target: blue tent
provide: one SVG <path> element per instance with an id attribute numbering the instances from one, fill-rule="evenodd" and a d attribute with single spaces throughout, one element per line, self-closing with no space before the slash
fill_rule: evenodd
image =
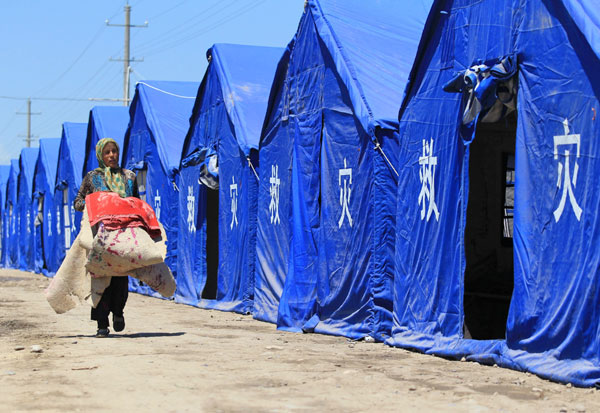
<path id="1" fill-rule="evenodd" d="M 19 226 L 17 230 L 18 234 L 17 236 L 19 248 L 19 269 L 27 271 L 34 271 L 34 266 L 35 248 L 33 235 L 34 223 L 33 219 L 35 218 L 32 199 L 33 180 L 35 167 L 40 148 L 22 148 L 19 160 L 19 174 L 17 192 L 17 213 L 19 216 Z M 35 212 L 37 212 L 37 206 Z"/>
<path id="2" fill-rule="evenodd" d="M 124 106 L 96 106 L 90 110 L 87 132 L 84 166 L 83 167 L 84 174 L 98 167 L 98 163 L 95 150 L 96 145 L 99 140 L 105 138 L 111 138 L 115 140 L 121 149 L 120 155 L 122 160 L 123 150 L 123 143 L 125 134 L 129 120 L 129 108 Z"/>
<path id="3" fill-rule="evenodd" d="M 86 123 L 63 122 L 62 131 L 56 175 L 56 184 L 54 188 L 54 202 L 56 210 L 56 244 L 54 261 L 60 266 L 65 255 L 79 232 L 82 213 L 74 210 L 73 203 L 80 187 L 84 173 L 83 168 L 87 127 Z"/>
<path id="4" fill-rule="evenodd" d="M 33 235 L 34 239 L 34 266 L 35 272 L 50 276 L 55 273 L 59 265 L 55 260 L 56 238 L 56 210 L 54 202 L 54 191 L 60 143 L 60 138 L 39 140 L 39 152 L 34 171 L 33 190 L 33 210 L 35 214 Z"/>
<path id="5" fill-rule="evenodd" d="M 11 161 L 9 177 L 7 183 L 6 190 L 5 213 L 5 221 L 8 227 L 4 234 L 3 245 L 6 245 L 6 254 L 3 250 L 2 262 L 4 267 L 11 268 L 17 268 L 19 264 L 19 256 L 20 254 L 18 236 L 18 228 L 20 228 L 19 220 L 19 216 L 17 212 L 17 195 L 19 172 L 19 159 L 12 159 Z"/>
<path id="6" fill-rule="evenodd" d="M 178 196 L 177 173 L 180 161 L 183 142 L 189 126 L 189 120 L 198 86 L 197 82 L 147 81 L 137 83 L 135 95 L 130 106 L 130 121 L 125 137 L 122 153 L 122 166 L 136 172 L 140 197 L 153 206 L 158 218 L 163 225 L 167 236 L 167 256 L 165 261 L 177 279 L 177 269 Z M 130 290 L 140 293 L 158 296 L 148 286 L 142 285 L 135 279 L 130 278 Z"/>
<path id="7" fill-rule="evenodd" d="M 6 234 L 8 234 L 8 228 L 9 228 L 7 216 L 5 212 L 7 189 L 7 185 L 10 175 L 11 165 L 0 165 L 0 266 L 5 267 L 6 251 Z"/>
<path id="8" fill-rule="evenodd" d="M 179 217 L 178 289 L 175 300 L 204 307 L 243 313 L 251 312 L 254 289 L 256 191 L 257 179 L 249 162 L 256 166 L 258 143 L 274 73 L 283 49 L 267 47 L 216 44 L 207 53 L 209 64 L 198 92 L 183 149 L 180 174 Z M 199 178 L 212 180 L 204 185 L 199 185 Z"/>
<path id="9" fill-rule="evenodd" d="M 600 155 L 598 115 L 600 108 L 600 80 L 596 74 L 600 64 L 600 22 L 597 6 L 588 0 L 493 0 L 471 2 L 435 1 L 399 115 L 401 143 L 397 205 L 396 270 L 394 280 L 394 323 L 392 345 L 534 372 L 543 377 L 587 387 L 600 384 L 600 289 L 600 250 L 596 247 L 600 231 L 597 218 L 600 201 Z"/>
<path id="10" fill-rule="evenodd" d="M 260 145 L 260 183 L 258 200 L 257 271 L 255 313 L 258 318 L 276 322 L 281 329 L 312 331 L 358 338 L 369 336 L 382 340 L 390 333 L 392 321 L 392 290 L 396 177 L 394 169 L 398 149 L 397 112 L 429 8 L 423 2 L 411 3 L 388 0 L 379 2 L 316 0 L 309 1 L 295 37 L 279 65 L 272 91 Z"/>

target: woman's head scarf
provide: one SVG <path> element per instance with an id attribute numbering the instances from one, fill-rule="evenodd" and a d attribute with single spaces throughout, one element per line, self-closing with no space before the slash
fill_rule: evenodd
<path id="1" fill-rule="evenodd" d="M 105 145 L 112 142 L 120 153 L 120 148 L 115 140 L 111 138 L 105 138 L 98 141 L 96 148 L 96 154 L 99 166 L 99 170 L 104 173 L 105 181 L 109 190 L 118 194 L 122 197 L 126 197 L 125 184 L 123 178 L 123 174 L 120 173 L 120 168 L 116 169 L 111 168 L 104 163 L 102 154 Z"/>

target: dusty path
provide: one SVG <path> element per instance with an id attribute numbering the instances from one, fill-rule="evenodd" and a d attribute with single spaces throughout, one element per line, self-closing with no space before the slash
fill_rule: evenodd
<path id="1" fill-rule="evenodd" d="M 388 347 L 377 343 L 353 342 L 341 337 L 294 334 L 277 331 L 273 325 L 257 321 L 248 316 L 204 310 L 131 293 L 126 310 L 127 330 L 105 339 L 92 337 L 96 326 L 89 320 L 89 307 L 84 305 L 64 315 L 55 315 L 41 294 L 49 281 L 40 275 L 10 270 L 0 270 L 0 412 L 39 411 L 214 412 L 258 412 L 267 411 L 280 412 L 451 411 L 593 412 L 600 411 L 600 391 L 574 388 L 542 380 L 532 375 L 466 362 L 451 361 Z M 31 353 L 31 345 L 41 345 L 42 353 Z"/>

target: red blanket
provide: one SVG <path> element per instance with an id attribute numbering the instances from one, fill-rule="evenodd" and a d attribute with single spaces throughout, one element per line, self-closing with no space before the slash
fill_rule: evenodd
<path id="1" fill-rule="evenodd" d="M 151 206 L 144 201 L 134 197 L 121 198 L 118 194 L 111 192 L 96 192 L 86 196 L 85 201 L 91 227 L 95 225 L 101 221 L 107 230 L 116 230 L 129 227 L 143 227 L 149 234 L 153 238 L 161 235 L 159 224 L 155 214 Z"/>

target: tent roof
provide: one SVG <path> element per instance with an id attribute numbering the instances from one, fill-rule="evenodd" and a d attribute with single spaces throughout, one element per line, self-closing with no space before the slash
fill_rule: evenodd
<path id="1" fill-rule="evenodd" d="M 198 89 L 199 82 L 168 81 L 145 81 L 137 83 L 135 99 L 139 100 L 149 128 L 154 138 L 160 159 L 165 171 L 169 174 L 179 166 L 183 143 L 189 127 L 189 122 Z"/>
<path id="2" fill-rule="evenodd" d="M 563 0 L 563 4 L 582 33 L 588 42 L 598 58 L 600 58 L 600 10 L 598 7 L 597 0 Z"/>
<path id="3" fill-rule="evenodd" d="M 338 72 L 348 89 L 357 115 L 366 131 L 370 131 L 375 127 L 397 123 L 397 114 L 431 5 L 433 0 L 425 0 L 414 2 L 391 0 L 381 0 L 373 2 L 366 2 L 362 0 L 310 0 L 308 5 L 314 17 L 316 28 L 320 37 L 330 51 Z"/>
<path id="4" fill-rule="evenodd" d="M 114 139 L 119 145 L 121 158 L 123 151 L 123 145 L 125 134 L 129 121 L 129 108 L 125 106 L 96 106 L 90 110 L 88 134 L 86 142 L 86 156 L 84 165 L 88 165 L 90 161 L 87 157 L 95 153 L 95 148 L 89 148 L 87 145 L 92 144 L 91 139 L 92 127 L 93 127 L 99 140 L 108 137 Z"/>
<path id="5" fill-rule="evenodd" d="M 64 122 L 63 124 L 62 139 L 64 139 L 69 151 L 73 166 L 77 186 L 81 184 L 84 158 L 85 156 L 85 149 L 87 130 L 87 123 Z"/>
<path id="6" fill-rule="evenodd" d="M 44 167 L 46 179 L 50 188 L 54 189 L 56 176 L 60 144 L 61 138 L 46 138 L 39 141 L 40 149 L 37 162 L 39 167 Z"/>
<path id="7" fill-rule="evenodd" d="M 23 148 L 20 155 L 19 166 L 20 164 L 20 176 L 24 178 L 28 186 L 29 190 L 32 190 L 32 186 L 33 182 L 35 166 L 39 152 L 39 148 L 37 147 L 35 148 Z M 18 179 L 21 181 L 21 178 Z"/>
<path id="8" fill-rule="evenodd" d="M 211 65 L 216 71 L 219 77 L 226 109 L 233 124 L 238 145 L 247 156 L 251 149 L 257 149 L 259 144 L 261 130 L 265 115 L 266 107 L 277 64 L 283 53 L 284 48 L 253 46 L 229 44 L 216 44 L 206 53 L 211 59 Z"/>

